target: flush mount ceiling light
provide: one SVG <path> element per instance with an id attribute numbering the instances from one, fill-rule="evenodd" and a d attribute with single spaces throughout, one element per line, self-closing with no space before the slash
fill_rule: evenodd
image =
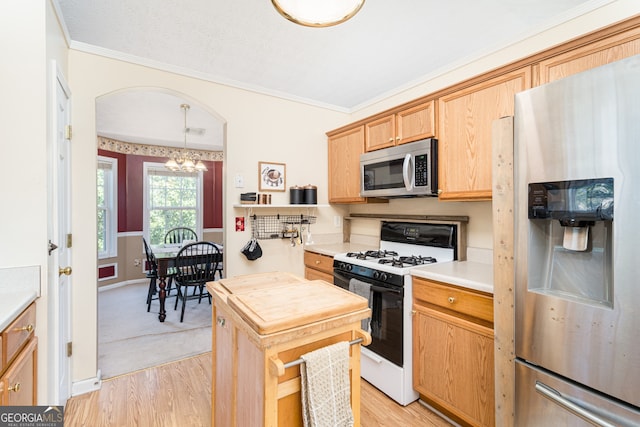
<path id="1" fill-rule="evenodd" d="M 336 25 L 344 22 L 354 16 L 361 8 L 365 0 L 271 0 L 273 5 L 279 13 L 287 19 L 297 24 L 312 27 L 326 27 Z"/>
<path id="2" fill-rule="evenodd" d="M 191 107 L 187 104 L 181 104 L 180 108 L 184 110 L 184 149 L 180 152 L 174 152 L 172 158 L 165 163 L 165 167 L 170 170 L 176 172 L 176 171 L 191 172 L 206 171 L 208 170 L 200 158 L 200 154 L 187 151 L 187 135 L 190 130 L 187 126 L 187 112 Z"/>

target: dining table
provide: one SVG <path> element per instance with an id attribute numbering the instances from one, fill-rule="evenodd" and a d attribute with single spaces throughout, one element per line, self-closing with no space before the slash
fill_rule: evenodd
<path id="1" fill-rule="evenodd" d="M 153 245 L 152 249 L 156 258 L 158 266 L 158 285 L 159 289 L 158 293 L 158 297 L 160 309 L 158 318 L 160 322 L 164 322 L 166 317 L 166 311 L 165 307 L 167 279 L 171 276 L 170 272 L 173 267 L 175 267 L 175 260 L 182 246 L 181 244 L 162 244 L 158 245 Z M 214 242 L 211 242 L 220 250 L 220 258 L 219 260 L 221 268 L 217 270 L 220 279 L 222 276 L 223 248 L 224 246 Z"/>

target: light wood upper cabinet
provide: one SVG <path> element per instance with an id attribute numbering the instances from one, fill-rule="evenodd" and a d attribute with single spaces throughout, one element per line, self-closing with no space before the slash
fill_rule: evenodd
<path id="1" fill-rule="evenodd" d="M 583 46 L 562 54 L 557 55 L 546 60 L 540 61 L 539 66 L 539 71 L 538 84 L 544 84 L 584 71 L 629 57 L 640 53 L 640 28 L 635 28 L 596 42 Z"/>
<path id="2" fill-rule="evenodd" d="M 329 203 L 362 203 L 366 201 L 366 198 L 360 197 L 360 155 L 364 150 L 364 126 L 359 126 L 329 137 L 328 142 L 328 165 Z"/>
<path id="3" fill-rule="evenodd" d="M 491 200 L 492 136 L 492 122 L 498 118 L 514 114 L 514 95 L 531 87 L 531 67 L 527 66 L 460 90 L 439 98 L 439 133 L 438 138 L 439 196 L 441 200 Z"/>
<path id="4" fill-rule="evenodd" d="M 410 108 L 408 108 L 397 113 L 388 115 L 372 121 L 365 124 L 365 148 L 367 152 L 435 136 L 435 101 L 429 101 Z"/>

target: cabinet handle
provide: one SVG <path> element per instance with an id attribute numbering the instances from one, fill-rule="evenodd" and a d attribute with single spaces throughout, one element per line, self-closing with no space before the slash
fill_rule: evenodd
<path id="1" fill-rule="evenodd" d="M 19 392 L 21 384 L 19 382 L 12 386 L 10 386 L 8 387 L 8 391 Z"/>
<path id="2" fill-rule="evenodd" d="M 15 328 L 14 331 L 19 332 L 25 331 L 29 333 L 31 333 L 33 330 L 34 329 L 32 324 L 28 324 L 28 325 L 19 328 Z"/>
<path id="3" fill-rule="evenodd" d="M 411 313 L 412 316 L 415 316 L 417 312 L 415 311 L 417 310 L 412 310 Z"/>
<path id="4" fill-rule="evenodd" d="M 396 139 L 396 141 L 400 141 L 401 137 L 399 136 L 397 136 Z"/>
<path id="5" fill-rule="evenodd" d="M 226 319 L 224 317 L 218 316 L 217 319 L 217 324 L 222 327 L 225 327 L 226 323 Z"/>
<path id="6" fill-rule="evenodd" d="M 448 301 L 451 305 L 452 304 L 455 302 L 455 298 L 451 296 L 449 298 L 448 296 Z"/>
<path id="7" fill-rule="evenodd" d="M 389 142 L 393 142 L 394 140 L 394 139 L 392 136 L 389 140 Z"/>
<path id="8" fill-rule="evenodd" d="M 318 265 L 322 262 L 320 260 L 316 260 L 315 263 L 317 265 Z"/>

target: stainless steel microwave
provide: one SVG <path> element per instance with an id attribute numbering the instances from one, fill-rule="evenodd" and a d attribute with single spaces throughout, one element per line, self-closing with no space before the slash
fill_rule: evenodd
<path id="1" fill-rule="evenodd" d="M 360 158 L 361 186 L 360 196 L 365 197 L 395 198 L 402 197 L 429 196 L 437 196 L 437 139 L 430 138 L 362 154 Z"/>

